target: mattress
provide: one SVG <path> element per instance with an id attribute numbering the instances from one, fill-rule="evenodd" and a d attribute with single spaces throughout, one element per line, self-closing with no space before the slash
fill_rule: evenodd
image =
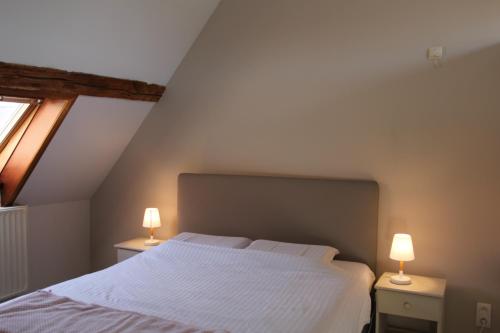
<path id="1" fill-rule="evenodd" d="M 359 333 L 369 320 L 370 308 L 369 290 L 373 281 L 368 278 L 371 272 L 366 265 L 345 263 L 324 264 L 299 256 L 250 250 L 226 248 L 171 240 L 163 244 L 104 270 L 58 284 L 46 289 L 59 296 L 65 296 L 75 300 L 159 317 L 206 329 L 223 329 L 233 332 L 312 332 Z"/>

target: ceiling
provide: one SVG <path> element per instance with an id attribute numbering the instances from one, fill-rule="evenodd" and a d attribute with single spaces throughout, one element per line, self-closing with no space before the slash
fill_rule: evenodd
<path id="1" fill-rule="evenodd" d="M 92 196 L 118 159 L 144 119 L 150 111 L 153 103 L 94 97 L 80 96 L 71 109 L 26 183 L 17 199 L 18 203 L 34 205 L 88 199 Z"/>
<path id="2" fill-rule="evenodd" d="M 1 2 L 0 19 L 0 61 L 56 68 L 137 80 L 161 84 L 166 84 L 215 9 L 220 0 L 86 0 L 82 1 L 68 0 L 12 0 Z"/>
<path id="3" fill-rule="evenodd" d="M 49 67 L 161 84 L 166 85 L 218 4 L 219 0 L 56 0 L 12 0 L 1 2 L 0 19 L 0 61 Z M 20 193 L 17 202 L 32 205 L 89 199 L 101 184 L 155 103 L 93 97 L 80 96 L 75 103 Z"/>

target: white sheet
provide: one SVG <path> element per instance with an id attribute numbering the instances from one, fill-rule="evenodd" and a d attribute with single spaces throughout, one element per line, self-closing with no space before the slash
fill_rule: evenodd
<path id="1" fill-rule="evenodd" d="M 367 292 L 370 293 L 373 284 L 375 280 L 375 275 L 367 265 L 362 263 L 340 260 L 333 260 L 332 264 L 341 269 L 345 270 L 351 274 L 355 278 L 361 279 L 366 288 Z"/>
<path id="2" fill-rule="evenodd" d="M 161 245 L 142 253 L 107 269 L 47 288 L 58 295 L 70 297 L 74 300 L 152 315 L 193 325 L 203 328 L 220 328 L 234 332 L 310 332 L 359 333 L 364 323 L 369 321 L 369 312 L 365 306 L 369 298 L 365 282 L 347 270 L 334 265 L 326 265 L 302 257 L 244 249 L 232 249 L 171 240 Z"/>
<path id="3" fill-rule="evenodd" d="M 373 284 L 375 280 L 375 275 L 367 265 L 362 263 L 347 261 L 339 260 L 335 260 L 331 263 L 335 266 L 349 273 L 352 278 L 359 279 L 364 287 L 368 295 L 370 294 Z M 364 299 L 358 325 L 360 327 L 359 331 L 361 332 L 362 327 L 369 322 L 369 319 L 371 311 L 371 298 L 369 297 L 364 298 Z"/>

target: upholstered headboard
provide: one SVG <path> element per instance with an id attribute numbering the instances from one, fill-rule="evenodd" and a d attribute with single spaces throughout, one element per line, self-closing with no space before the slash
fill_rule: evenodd
<path id="1" fill-rule="evenodd" d="M 377 257 L 378 186 L 375 181 L 288 178 L 278 177 L 196 174 L 180 174 L 178 181 L 178 200 L 179 230 L 211 234 L 233 236 L 243 236 L 255 239 L 267 239 L 288 242 L 331 245 L 340 250 L 339 258 L 367 263 L 374 271 Z"/>

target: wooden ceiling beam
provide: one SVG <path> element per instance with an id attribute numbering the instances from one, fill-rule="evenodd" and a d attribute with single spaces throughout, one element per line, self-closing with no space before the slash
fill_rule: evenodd
<path id="1" fill-rule="evenodd" d="M 115 78 L 85 73 L 73 72 L 57 69 L 24 65 L 0 62 L 0 95 L 5 95 L 29 97 L 38 97 L 69 98 L 72 96 L 81 95 L 116 98 L 133 100 L 157 102 L 161 97 L 166 89 L 165 86 L 138 81 Z"/>

